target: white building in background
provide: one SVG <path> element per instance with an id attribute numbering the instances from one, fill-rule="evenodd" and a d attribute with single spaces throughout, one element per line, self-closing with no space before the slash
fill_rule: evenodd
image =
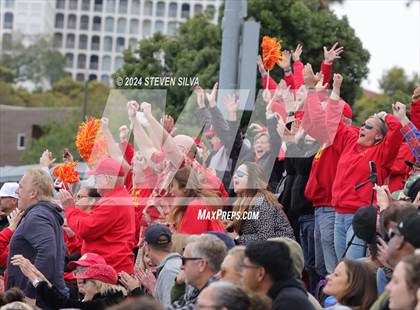
<path id="1" fill-rule="evenodd" d="M 151 36 L 156 32 L 171 35 L 176 34 L 177 26 L 195 14 L 207 10 L 214 11 L 213 22 L 218 22 L 218 9 L 224 0 L 0 0 L 0 32 L 2 43 L 2 48 L 7 48 L 15 33 L 21 33 L 25 35 L 44 34 L 53 36 L 55 47 L 61 51 L 66 59 L 66 70 L 72 74 L 73 78 L 81 81 L 99 79 L 107 83 L 111 82 L 111 74 L 123 65 L 123 50 L 131 46 L 137 46 L 139 39 Z"/>

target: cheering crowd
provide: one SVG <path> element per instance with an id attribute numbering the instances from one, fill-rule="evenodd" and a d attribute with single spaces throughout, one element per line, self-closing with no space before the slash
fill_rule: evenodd
<path id="1" fill-rule="evenodd" d="M 48 149 L 40 156 L 40 168 L 28 170 L 18 183 L 7 182 L 0 188 L 0 271 L 3 277 L 0 309 L 230 309 L 420 309 L 420 178 L 420 87 L 414 89 L 408 118 L 406 104 L 397 102 L 392 105 L 392 114 L 381 111 L 371 116 L 359 127 L 352 125 L 352 108 L 339 96 L 343 77 L 333 71 L 333 64 L 345 50 L 336 43 L 330 49 L 324 48 L 324 59 L 316 75 L 311 65 L 300 61 L 304 48 L 299 44 L 294 51 L 285 51 L 277 64 L 284 72 L 284 79 L 275 82 L 260 57 L 257 62 L 262 81 L 265 118 L 251 123 L 246 133 L 241 131 L 239 102 L 233 93 L 222 98 L 223 112 L 218 105 L 218 84 L 207 94 L 200 86 L 195 89 L 195 114 L 201 129 L 198 136 L 175 134 L 174 119 L 168 114 L 159 120 L 152 112 L 152 103 L 131 101 L 126 104 L 129 123 L 120 127 L 118 140 L 112 135 L 110 119 L 89 120 L 80 127 L 76 142 L 81 158 L 87 162 L 89 179 L 73 179 L 75 162 L 67 149 L 59 166 Z M 84 129 L 94 124 L 98 125 L 94 143 L 87 148 Z"/>

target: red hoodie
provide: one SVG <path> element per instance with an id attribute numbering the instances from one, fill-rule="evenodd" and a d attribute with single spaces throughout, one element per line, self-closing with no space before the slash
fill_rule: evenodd
<path id="1" fill-rule="evenodd" d="M 338 152 L 342 152 L 338 163 L 336 175 L 332 190 L 332 202 L 336 207 L 336 212 L 353 214 L 361 207 L 369 204 L 372 187 L 371 183 L 365 186 L 356 191 L 354 187 L 359 184 L 366 181 L 370 174 L 369 161 L 375 161 L 377 168 L 378 184 L 382 185 L 385 177 L 389 174 L 392 165 L 398 153 L 403 137 L 400 131 L 402 126 L 398 120 L 393 116 L 388 114 L 385 119 L 388 129 L 386 136 L 380 143 L 369 147 L 362 146 L 357 143 L 358 135 L 350 126 L 346 125 L 341 120 L 336 136 L 337 142 L 332 147 L 336 147 Z"/>
<path id="2" fill-rule="evenodd" d="M 411 103 L 410 110 L 410 115 L 411 121 L 416 127 L 416 128 L 420 130 L 420 100 L 416 100 Z"/>
<path id="3" fill-rule="evenodd" d="M 133 247 L 135 246 L 135 213 L 132 201 L 126 189 L 122 186 L 116 188 L 110 193 L 101 198 L 94 206 L 89 216 L 82 215 L 83 211 L 74 207 L 70 207 L 65 209 L 68 225 L 82 240 L 82 255 L 88 252 L 95 253 L 104 257 L 107 263 L 113 267 L 117 272 L 124 271 L 130 274 L 133 273 L 134 261 Z"/>
<path id="4" fill-rule="evenodd" d="M 9 245 L 11 238 L 14 232 L 7 227 L 1 231 L 0 234 L 0 267 L 5 268 L 7 267 L 7 260 L 9 252 Z"/>

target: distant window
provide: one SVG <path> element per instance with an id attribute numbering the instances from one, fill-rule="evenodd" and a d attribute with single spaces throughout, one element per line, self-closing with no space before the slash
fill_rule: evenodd
<path id="1" fill-rule="evenodd" d="M 63 37 L 61 33 L 55 33 L 54 36 L 54 47 L 57 48 L 61 48 L 62 46 L 63 41 Z"/>
<path id="2" fill-rule="evenodd" d="M 71 14 L 71 15 L 68 16 L 68 21 L 67 25 L 68 29 L 76 29 L 76 15 Z"/>
<path id="3" fill-rule="evenodd" d="M 130 34 L 138 34 L 139 32 L 139 21 L 136 19 L 131 19 L 130 22 L 130 28 L 129 30 Z"/>
<path id="4" fill-rule="evenodd" d="M 89 81 L 96 80 L 97 80 L 97 75 L 93 74 L 90 74 L 89 77 Z"/>
<path id="5" fill-rule="evenodd" d="M 100 37 L 98 36 L 92 36 L 91 41 L 91 49 L 94 50 L 99 50 L 100 48 Z"/>
<path id="6" fill-rule="evenodd" d="M 79 49 L 83 49 L 83 50 L 87 49 L 88 44 L 88 40 L 87 35 L 80 35 L 79 38 Z"/>
<path id="7" fill-rule="evenodd" d="M 94 11 L 98 12 L 102 12 L 103 6 L 103 1 L 101 0 L 95 0 L 94 5 Z"/>
<path id="8" fill-rule="evenodd" d="M 182 4 L 181 11 L 181 18 L 189 18 L 190 16 L 190 5 L 188 4 Z"/>
<path id="9" fill-rule="evenodd" d="M 90 69 L 95 70 L 99 69 L 98 68 L 98 62 L 99 60 L 97 55 L 91 55 L 90 58 Z M 89 79 L 90 81 L 90 76 Z"/>
<path id="10" fill-rule="evenodd" d="M 138 40 L 135 38 L 131 38 L 129 41 L 130 48 L 131 46 L 133 49 L 137 48 L 138 44 Z"/>
<path id="11" fill-rule="evenodd" d="M 101 75 L 101 81 L 108 85 L 110 84 L 110 79 L 108 75 Z"/>
<path id="12" fill-rule="evenodd" d="M 169 8 L 169 17 L 177 17 L 177 3 L 170 3 Z"/>
<path id="13" fill-rule="evenodd" d="M 85 11 L 89 11 L 90 9 L 90 0 L 83 0 L 82 3 L 82 10 Z"/>
<path id="14" fill-rule="evenodd" d="M 155 24 L 155 30 L 153 31 L 157 32 L 164 33 L 164 22 L 162 21 L 156 21 Z"/>
<path id="15" fill-rule="evenodd" d="M 119 18 L 117 22 L 117 32 L 120 33 L 125 33 L 126 31 L 126 19 L 124 18 Z"/>
<path id="16" fill-rule="evenodd" d="M 73 68 L 73 54 L 69 53 L 68 53 L 66 54 L 65 55 L 66 63 L 65 67 L 66 65 L 66 68 Z"/>
<path id="17" fill-rule="evenodd" d="M 114 13 L 115 11 L 116 4 L 116 0 L 107 0 L 106 3 L 106 12 L 110 13 Z"/>
<path id="18" fill-rule="evenodd" d="M 74 48 L 75 46 L 75 38 L 74 34 L 67 34 L 66 43 L 66 48 Z"/>
<path id="19" fill-rule="evenodd" d="M 151 35 L 151 21 L 149 20 L 144 20 L 143 23 L 143 37 L 145 37 Z"/>
<path id="20" fill-rule="evenodd" d="M 93 19 L 93 25 L 92 30 L 95 31 L 101 31 L 101 18 L 97 16 L 96 15 Z"/>
<path id="21" fill-rule="evenodd" d="M 4 33 L 3 35 L 3 39 L 2 46 L 4 50 L 11 50 L 12 48 L 12 34 L 8 33 Z"/>
<path id="22" fill-rule="evenodd" d="M 55 28 L 63 28 L 64 26 L 64 15 L 60 13 L 61 14 L 56 14 L 55 19 Z"/>
<path id="23" fill-rule="evenodd" d="M 107 17 L 105 21 L 105 31 L 108 32 L 113 32 L 114 30 L 114 19 L 111 17 Z"/>
<path id="24" fill-rule="evenodd" d="M 168 26 L 167 34 L 171 36 L 174 35 L 176 35 L 177 31 L 177 23 L 175 22 L 170 22 L 169 21 Z"/>
<path id="25" fill-rule="evenodd" d="M 83 73 L 78 73 L 76 76 L 76 80 L 84 82 L 85 81 L 85 77 Z"/>
<path id="26" fill-rule="evenodd" d="M 107 71 L 111 70 L 111 57 L 109 56 L 103 56 L 102 59 L 102 70 Z"/>
<path id="27" fill-rule="evenodd" d="M 80 29 L 83 30 L 88 30 L 89 28 L 89 17 L 87 15 L 83 15 L 82 17 L 81 15 L 80 24 Z"/>
<path id="28" fill-rule="evenodd" d="M 150 1 L 146 1 L 144 7 L 144 15 L 148 16 L 152 16 L 153 12 L 153 3 Z"/>
<path id="29" fill-rule="evenodd" d="M 56 8 L 59 9 L 65 9 L 65 0 L 57 0 L 56 4 Z"/>
<path id="30" fill-rule="evenodd" d="M 208 5 L 206 9 L 206 11 L 212 19 L 215 17 L 215 7 L 212 5 Z"/>
<path id="31" fill-rule="evenodd" d="M 104 38 L 104 43 L 103 48 L 105 51 L 109 51 L 111 52 L 112 50 L 113 41 L 112 43 L 112 37 L 108 36 L 107 36 L 105 37 Z"/>
<path id="32" fill-rule="evenodd" d="M 115 58 L 114 69 L 115 70 L 117 70 L 122 67 L 124 63 L 123 59 L 124 58 L 119 56 Z"/>
<path id="33" fill-rule="evenodd" d="M 39 125 L 32 125 L 32 139 L 36 139 L 40 138 L 43 134 L 43 131 L 41 126 Z"/>
<path id="34" fill-rule="evenodd" d="M 78 55 L 77 64 L 77 68 L 80 69 L 85 69 L 86 67 L 86 55 L 82 54 L 80 54 Z"/>
<path id="35" fill-rule="evenodd" d="M 9 9 L 13 9 L 14 8 L 15 0 L 6 0 L 5 3 L 5 8 Z"/>
<path id="36" fill-rule="evenodd" d="M 131 13 L 134 14 L 140 14 L 140 0 L 133 0 L 132 2 L 132 6 Z"/>
<path id="37" fill-rule="evenodd" d="M 14 17 L 12 13 L 6 13 L 4 16 L 4 23 L 3 25 L 4 29 L 12 29 L 13 27 L 13 21 Z"/>
<path id="38" fill-rule="evenodd" d="M 122 52 L 124 50 L 125 46 L 125 42 L 124 38 L 120 37 L 117 38 L 116 48 L 116 52 Z"/>
<path id="39" fill-rule="evenodd" d="M 72 10 L 77 10 L 78 2 L 77 0 L 70 0 L 69 5 L 69 9 Z"/>
<path id="40" fill-rule="evenodd" d="M 19 133 L 17 136 L 17 150 L 24 150 L 26 148 L 26 144 L 25 133 Z"/>
<path id="41" fill-rule="evenodd" d="M 120 0 L 119 7 L 119 13 L 122 14 L 126 14 L 127 12 L 127 7 L 128 5 L 127 0 Z"/>
<path id="42" fill-rule="evenodd" d="M 203 6 L 200 4 L 196 4 L 194 7 L 194 14 L 201 13 L 203 10 Z"/>
<path id="43" fill-rule="evenodd" d="M 156 16 L 162 17 L 165 16 L 165 3 L 163 2 L 159 2 L 157 3 L 156 12 Z"/>

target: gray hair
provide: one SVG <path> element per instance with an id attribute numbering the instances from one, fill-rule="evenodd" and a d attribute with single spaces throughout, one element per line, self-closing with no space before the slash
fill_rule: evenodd
<path id="1" fill-rule="evenodd" d="M 228 251 L 227 255 L 231 255 L 235 260 L 235 269 L 237 272 L 241 272 L 242 268 L 242 263 L 245 258 L 245 251 L 246 247 L 244 246 L 236 246 L 234 247 Z"/>
<path id="2" fill-rule="evenodd" d="M 370 117 L 373 117 L 379 120 L 379 126 L 378 131 L 384 138 L 388 131 L 388 128 L 384 120 L 379 117 L 378 114 L 375 114 Z"/>
<path id="3" fill-rule="evenodd" d="M 213 299 L 219 307 L 224 307 L 230 310 L 243 310 L 250 309 L 252 303 L 251 299 L 242 288 L 233 284 L 223 281 L 212 282 L 209 287 L 213 289 Z"/>
<path id="4" fill-rule="evenodd" d="M 192 238 L 190 238 L 188 244 L 191 244 L 191 249 L 193 257 L 200 257 L 208 262 L 209 269 L 215 273 L 219 271 L 222 263 L 227 253 L 227 248 L 224 242 L 217 237 L 212 235 L 205 235 L 195 236 Z"/>

